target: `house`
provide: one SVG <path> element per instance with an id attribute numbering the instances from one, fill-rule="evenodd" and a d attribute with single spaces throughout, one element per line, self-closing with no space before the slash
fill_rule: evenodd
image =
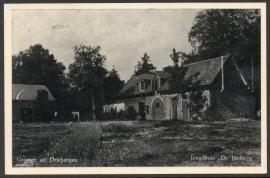
<path id="1" fill-rule="evenodd" d="M 184 77 L 184 80 L 189 80 L 191 85 L 187 89 L 187 93 L 172 93 L 170 89 L 170 76 L 163 71 L 154 71 L 138 76 L 132 76 L 127 82 L 120 92 L 123 98 L 123 101 L 127 107 L 133 106 L 139 115 L 147 120 L 168 120 L 176 118 L 182 120 L 190 120 L 192 117 L 190 111 L 190 94 L 197 89 L 201 90 L 203 95 L 207 100 L 203 108 L 205 117 L 210 117 L 214 119 L 225 119 L 239 116 L 242 111 L 242 115 L 253 110 L 254 102 L 250 93 L 250 85 L 231 54 L 226 56 L 218 57 L 216 58 L 183 65 L 187 70 Z"/>
<path id="2" fill-rule="evenodd" d="M 34 85 L 16 84 L 12 84 L 12 118 L 14 122 L 33 122 L 46 121 L 50 120 L 55 117 L 54 116 L 54 104 L 55 100 L 54 98 L 46 86 L 42 85 Z"/>

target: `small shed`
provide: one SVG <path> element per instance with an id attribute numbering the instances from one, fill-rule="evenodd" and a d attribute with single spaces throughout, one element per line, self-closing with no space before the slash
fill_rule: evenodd
<path id="1" fill-rule="evenodd" d="M 39 122 L 52 120 L 54 117 L 55 100 L 54 98 L 46 86 L 42 85 L 34 85 L 16 84 L 12 84 L 12 116 L 13 122 Z"/>

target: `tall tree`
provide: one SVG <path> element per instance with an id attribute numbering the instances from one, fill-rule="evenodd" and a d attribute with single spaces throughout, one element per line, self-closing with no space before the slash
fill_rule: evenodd
<path id="1" fill-rule="evenodd" d="M 151 60 L 150 62 L 150 57 L 146 54 L 148 53 L 144 53 L 144 56 L 140 58 L 142 59 L 141 62 L 139 60 L 137 66 L 135 68 L 135 75 L 141 75 L 147 73 L 151 70 L 157 69 L 156 68 L 151 62 L 150 64 Z"/>
<path id="2" fill-rule="evenodd" d="M 44 85 L 48 87 L 52 94 L 56 99 L 56 107 L 58 108 L 64 105 L 61 101 L 62 98 L 65 97 L 68 86 L 64 73 L 65 67 L 62 63 L 59 62 L 55 59 L 53 54 L 50 54 L 48 49 L 44 49 L 41 44 L 36 44 L 27 49 L 24 51 L 20 51 L 19 54 L 12 56 L 12 82 L 15 84 L 27 84 Z"/>
<path id="3" fill-rule="evenodd" d="M 199 14 L 195 17 L 195 21 L 188 36 L 189 41 L 193 48 L 193 50 L 190 56 L 193 60 L 198 60 L 207 59 L 224 55 L 229 54 L 233 54 L 240 66 L 247 64 L 250 66 L 250 62 L 253 57 L 255 65 L 260 66 L 260 22 L 261 16 L 259 10 L 237 9 L 210 9 L 208 10 L 204 10 L 198 13 Z M 190 60 L 186 62 L 193 62 Z"/>
<path id="4" fill-rule="evenodd" d="M 104 64 L 106 57 L 100 54 L 101 46 L 94 47 L 88 46 L 82 44 L 78 46 L 77 45 L 73 47 L 75 55 L 74 57 L 75 61 L 74 63 L 70 64 L 69 69 L 69 73 L 68 75 L 71 81 L 72 86 L 77 93 L 78 103 L 80 110 L 86 114 L 85 117 L 87 119 L 93 118 L 93 120 L 96 120 L 96 107 L 102 107 L 102 103 L 97 101 L 102 101 L 102 89 L 103 81 L 106 76 L 107 72 L 105 68 L 104 69 Z M 94 104 L 99 103 L 98 106 Z"/>
<path id="5" fill-rule="evenodd" d="M 124 81 L 120 79 L 120 77 L 118 73 L 113 66 L 113 69 L 110 71 L 108 73 L 105 79 L 104 78 L 103 87 L 104 90 L 103 90 L 105 98 L 105 102 L 107 103 L 111 103 L 115 101 L 118 95 L 124 84 Z"/>

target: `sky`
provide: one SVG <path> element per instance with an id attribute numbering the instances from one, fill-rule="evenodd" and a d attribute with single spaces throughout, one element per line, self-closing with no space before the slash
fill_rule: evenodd
<path id="1" fill-rule="evenodd" d="M 58 62 L 62 62 L 66 67 L 67 74 L 69 64 L 74 63 L 74 52 L 72 46 L 83 44 L 89 46 L 101 46 L 100 53 L 106 56 L 105 67 L 110 71 L 114 65 L 122 80 L 127 81 L 134 72 L 137 61 L 140 61 L 145 52 L 150 56 L 150 60 L 159 71 L 164 67 L 173 64 L 170 55 L 174 47 L 176 51 L 191 52 L 191 46 L 188 42 L 188 34 L 194 22 L 195 17 L 200 10 L 183 9 L 171 10 L 150 9 L 130 10 L 109 10 L 111 9 L 93 10 L 12 10 L 12 54 L 15 55 L 35 44 L 41 44 L 45 49 L 49 49 L 50 54 L 54 54 Z"/>

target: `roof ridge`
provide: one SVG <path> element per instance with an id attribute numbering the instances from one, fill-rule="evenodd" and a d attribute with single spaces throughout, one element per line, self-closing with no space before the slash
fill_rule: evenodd
<path id="1" fill-rule="evenodd" d="M 220 58 L 221 58 L 222 56 L 219 56 L 219 57 L 208 59 L 195 62 L 186 64 L 183 65 L 185 66 L 195 64 L 208 61 L 212 60 L 216 60 Z M 229 55 L 231 54 L 227 55 L 224 56 L 223 57 L 227 57 L 231 56 Z"/>

